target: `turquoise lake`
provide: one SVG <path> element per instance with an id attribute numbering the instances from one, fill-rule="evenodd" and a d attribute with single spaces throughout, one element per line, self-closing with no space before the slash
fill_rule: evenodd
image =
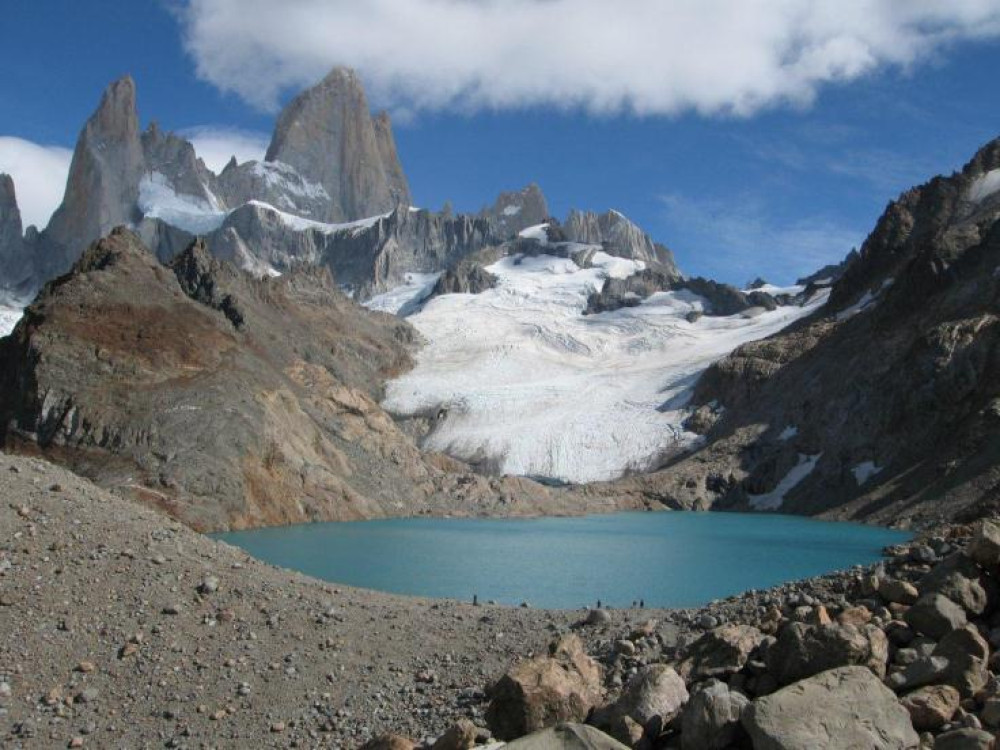
<path id="1" fill-rule="evenodd" d="M 738 593 L 877 561 L 882 547 L 910 539 L 908 532 L 769 514 L 642 512 L 567 518 L 517 519 L 398 519 L 343 523 L 324 523 L 217 534 L 218 538 L 240 547 L 259 559 L 333 582 L 396 593 L 467 600 L 478 594 L 479 600 L 553 608 L 575 608 L 600 602 L 613 606 L 628 606 L 641 599 L 647 607 L 689 607 Z"/>

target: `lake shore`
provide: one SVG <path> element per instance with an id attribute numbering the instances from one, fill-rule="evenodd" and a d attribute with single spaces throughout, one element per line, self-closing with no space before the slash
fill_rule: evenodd
<path id="1" fill-rule="evenodd" d="M 13 747 L 275 746 L 354 747 L 389 730 L 419 739 L 437 736 L 463 716 L 482 726 L 486 703 L 485 690 L 515 661 L 543 652 L 550 640 L 580 624 L 587 612 L 487 606 L 390 595 L 326 583 L 256 561 L 237 548 L 205 537 L 162 515 L 122 499 L 65 470 L 34 458 L 0 456 L 0 625 L 6 635 L 0 648 L 0 735 Z M 588 652 L 607 660 L 607 684 L 621 683 L 634 663 L 618 658 L 615 644 L 650 620 L 647 643 L 658 652 L 673 653 L 721 622 L 760 622 L 769 605 L 793 599 L 839 601 L 860 576 L 856 571 L 785 586 L 770 592 L 752 592 L 696 610 L 611 610 L 599 627 L 575 628 Z"/>

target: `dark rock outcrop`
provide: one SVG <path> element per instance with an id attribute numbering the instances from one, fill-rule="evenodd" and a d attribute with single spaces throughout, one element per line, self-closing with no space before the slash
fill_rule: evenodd
<path id="1" fill-rule="evenodd" d="M 498 281 L 496 276 L 488 271 L 479 263 L 469 260 L 463 260 L 454 267 L 447 270 L 438 281 L 431 292 L 431 296 L 459 293 L 476 294 L 495 287 Z"/>
<path id="2" fill-rule="evenodd" d="M 24 239 L 21 215 L 17 202 L 14 181 L 10 175 L 0 173 L 0 266 L 3 270 L 3 277 L 0 281 L 0 289 L 5 289 L 7 295 L 16 295 L 18 290 L 31 275 L 31 260 L 28 256 L 26 244 Z"/>

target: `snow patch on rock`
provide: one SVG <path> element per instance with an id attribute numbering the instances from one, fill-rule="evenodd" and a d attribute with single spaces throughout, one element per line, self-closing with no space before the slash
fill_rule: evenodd
<path id="1" fill-rule="evenodd" d="M 979 202 L 1000 191 L 1000 169 L 994 169 L 982 175 L 975 180 L 970 187 L 968 195 L 970 201 Z"/>
<path id="2" fill-rule="evenodd" d="M 863 485 L 873 476 L 877 474 L 881 471 L 881 467 L 879 467 L 872 461 L 866 461 L 856 465 L 851 469 L 856 481 L 859 486 Z"/>
<path id="3" fill-rule="evenodd" d="M 169 224 L 192 234 L 207 234 L 219 228 L 225 220 L 227 212 L 221 209 L 218 201 L 209 201 L 193 195 L 177 193 L 167 176 L 157 171 L 142 177 L 140 184 L 138 206 L 143 215 L 150 218 L 157 218 Z"/>
<path id="4" fill-rule="evenodd" d="M 23 315 L 23 308 L 6 306 L 0 306 L 0 338 L 9 335 Z"/>
<path id="5" fill-rule="evenodd" d="M 410 312 L 415 311 L 416 307 L 428 297 L 443 273 L 437 273 L 407 273 L 405 277 L 405 283 L 386 292 L 372 297 L 362 304 L 370 309 L 404 316 Z"/>
<path id="6" fill-rule="evenodd" d="M 799 454 L 798 463 L 785 476 L 772 491 L 762 494 L 749 496 L 749 504 L 756 510 L 777 510 L 781 508 L 788 493 L 805 479 L 814 469 L 822 454 L 811 455 Z"/>

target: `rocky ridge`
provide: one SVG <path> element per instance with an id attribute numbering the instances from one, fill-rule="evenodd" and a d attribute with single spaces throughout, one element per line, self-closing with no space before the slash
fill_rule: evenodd
<path id="1" fill-rule="evenodd" d="M 615 487 L 673 507 L 765 509 L 931 527 L 942 519 L 974 519 L 996 507 L 1000 467 L 996 402 L 998 281 L 1000 254 L 1000 193 L 977 194 L 977 187 L 1000 167 L 1000 140 L 984 147 L 962 171 L 910 190 L 889 206 L 871 235 L 831 289 L 829 302 L 812 316 L 767 339 L 743 345 L 708 369 L 697 384 L 689 427 L 705 435 L 705 445 L 653 475 L 633 478 Z"/>
<path id="2" fill-rule="evenodd" d="M 384 381 L 408 369 L 416 334 L 402 319 L 362 309 L 337 289 L 325 269 L 305 269 L 277 278 L 258 279 L 216 258 L 198 241 L 164 267 L 129 230 L 119 229 L 90 247 L 68 274 L 47 285 L 10 336 L 0 341 L 0 437 L 6 449 L 42 453 L 89 477 L 163 511 L 200 530 L 418 514 L 503 515 L 574 512 L 625 507 L 601 498 L 594 503 L 515 477 L 482 477 L 453 459 L 420 451 L 413 440 L 379 405 Z"/>

